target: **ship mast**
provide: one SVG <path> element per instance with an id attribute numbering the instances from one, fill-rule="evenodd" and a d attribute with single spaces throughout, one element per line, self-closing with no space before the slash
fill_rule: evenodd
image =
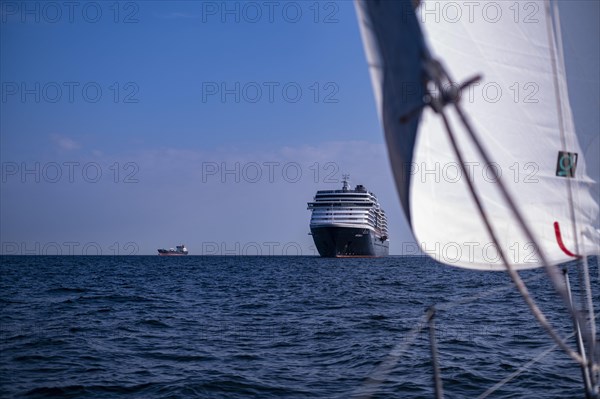
<path id="1" fill-rule="evenodd" d="M 348 191 L 349 189 L 349 179 L 350 175 L 349 174 L 345 174 L 341 177 L 343 177 L 343 188 L 342 186 L 343 191 Z"/>

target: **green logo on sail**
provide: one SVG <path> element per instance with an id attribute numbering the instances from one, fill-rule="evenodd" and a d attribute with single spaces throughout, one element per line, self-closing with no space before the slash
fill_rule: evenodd
<path id="1" fill-rule="evenodd" d="M 578 154 L 569 152 L 559 151 L 556 172 L 556 176 L 565 177 L 574 177 L 577 164 Z"/>

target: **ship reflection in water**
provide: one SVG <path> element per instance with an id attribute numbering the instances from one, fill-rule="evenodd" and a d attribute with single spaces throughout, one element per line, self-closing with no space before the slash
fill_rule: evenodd
<path id="1" fill-rule="evenodd" d="M 354 190 L 349 188 L 349 175 L 344 175 L 342 190 L 321 190 L 316 193 L 313 202 L 308 203 L 308 209 L 312 211 L 310 224 L 311 234 L 318 251 L 322 257 L 376 257 L 387 256 L 389 252 L 389 244 L 387 226 L 387 219 L 385 213 L 381 208 L 375 195 L 367 190 L 363 185 L 357 185 Z"/>
<path id="2" fill-rule="evenodd" d="M 159 256 L 183 256 L 188 255 L 188 251 L 184 244 L 176 246 L 176 249 L 171 248 L 167 250 L 168 249 L 158 249 L 158 252 Z"/>

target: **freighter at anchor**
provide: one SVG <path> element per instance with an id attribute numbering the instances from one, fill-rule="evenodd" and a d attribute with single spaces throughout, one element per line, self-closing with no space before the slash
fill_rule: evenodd
<path id="1" fill-rule="evenodd" d="M 375 195 L 367 190 L 363 185 L 357 185 L 354 190 L 349 188 L 348 175 L 344 175 L 342 190 L 318 190 L 313 201 L 308 203 L 308 209 L 312 211 L 310 227 L 314 242 L 319 254 L 323 257 L 380 257 L 389 255 L 389 244 L 387 226 L 387 219 L 385 213 L 381 208 Z"/>
<path id="2" fill-rule="evenodd" d="M 183 256 L 188 255 L 188 251 L 184 244 L 176 246 L 176 249 L 171 248 L 167 250 L 168 249 L 158 249 L 158 252 L 159 256 Z"/>

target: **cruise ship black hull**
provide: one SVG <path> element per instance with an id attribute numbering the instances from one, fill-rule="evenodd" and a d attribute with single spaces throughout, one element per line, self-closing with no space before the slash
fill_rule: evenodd
<path id="1" fill-rule="evenodd" d="M 389 255 L 389 241 L 383 241 L 375 236 L 374 232 L 367 229 L 344 227 L 335 227 L 317 227 L 311 228 L 313 239 L 319 254 L 323 257 L 382 257 Z"/>

